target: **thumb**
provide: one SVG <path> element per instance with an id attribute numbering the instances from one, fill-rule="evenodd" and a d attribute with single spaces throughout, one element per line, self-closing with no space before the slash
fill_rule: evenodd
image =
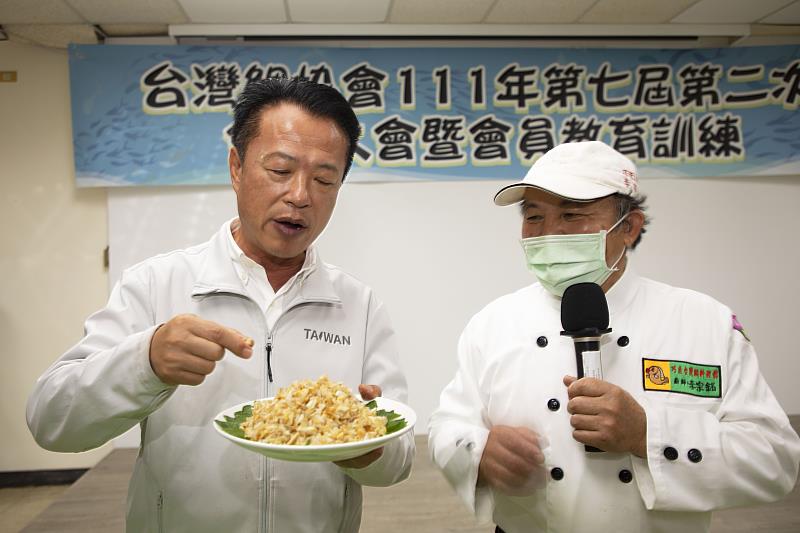
<path id="1" fill-rule="evenodd" d="M 376 385 L 364 384 L 360 384 L 358 388 L 360 394 L 364 400 L 371 400 L 377 397 L 381 396 L 382 392 L 381 388 Z"/>
<path id="2" fill-rule="evenodd" d="M 567 375 L 563 377 L 563 381 L 564 385 L 568 387 L 574 382 L 578 379 L 575 376 Z"/>

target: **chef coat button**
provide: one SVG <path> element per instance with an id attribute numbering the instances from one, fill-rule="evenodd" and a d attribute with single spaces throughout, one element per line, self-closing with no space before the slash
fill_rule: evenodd
<path id="1" fill-rule="evenodd" d="M 548 400 L 547 405 L 548 409 L 552 411 L 558 411 L 560 407 L 560 403 L 558 399 L 554 398 Z"/>
<path id="2" fill-rule="evenodd" d="M 548 341 L 547 337 L 543 336 L 539 336 L 536 342 L 539 347 L 543 348 L 547 346 L 548 345 Z"/>
<path id="3" fill-rule="evenodd" d="M 564 476 L 564 472 L 561 468 L 557 467 L 555 467 L 551 469 L 551 478 L 557 481 L 561 480 Z"/>
<path id="4" fill-rule="evenodd" d="M 690 461 L 694 463 L 699 463 L 702 459 L 702 454 L 700 450 L 692 448 L 688 451 L 687 456 Z"/>
<path id="5" fill-rule="evenodd" d="M 673 461 L 677 459 L 678 458 L 678 454 L 677 450 L 673 447 L 670 446 L 665 448 L 663 454 L 664 452 L 664 455 L 668 460 Z"/>
<path id="6" fill-rule="evenodd" d="M 632 473 L 628 470 L 624 469 L 619 472 L 618 476 L 621 482 L 625 483 L 629 483 L 632 481 L 633 477 Z"/>
<path id="7" fill-rule="evenodd" d="M 618 338 L 617 343 L 620 347 L 624 347 L 628 345 L 629 343 L 629 338 L 626 336 L 622 336 Z"/>

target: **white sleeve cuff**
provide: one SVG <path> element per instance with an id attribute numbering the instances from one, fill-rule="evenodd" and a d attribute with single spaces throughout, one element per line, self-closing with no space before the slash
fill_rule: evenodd
<path id="1" fill-rule="evenodd" d="M 175 386 L 166 384 L 160 380 L 151 366 L 149 357 L 152 338 L 155 332 L 162 324 L 151 327 L 137 334 L 134 334 L 131 338 L 135 344 L 134 351 L 137 355 L 133 371 L 137 380 L 146 391 L 156 393 L 176 388 Z"/>
<path id="2" fill-rule="evenodd" d="M 488 438 L 489 430 L 482 428 L 474 428 L 471 435 L 459 437 L 451 446 L 446 447 L 448 456 L 439 457 L 441 464 L 447 465 L 442 470 L 449 483 L 454 487 L 458 495 L 474 513 L 478 521 L 487 522 L 491 520 L 494 509 L 494 499 L 492 491 L 487 487 L 481 487 L 477 485 L 480 461 Z"/>
<path id="3" fill-rule="evenodd" d="M 343 472 L 361 485 L 370 486 L 389 486 L 407 478 L 410 472 L 415 450 L 414 435 L 413 431 L 409 431 L 406 435 L 394 440 L 384 447 L 384 452 L 381 457 L 372 463 L 362 468 L 351 468 L 339 467 Z"/>

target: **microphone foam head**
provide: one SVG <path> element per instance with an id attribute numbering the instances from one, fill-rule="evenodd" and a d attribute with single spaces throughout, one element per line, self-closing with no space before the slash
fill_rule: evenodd
<path id="1" fill-rule="evenodd" d="M 568 332 L 575 332 L 587 329 L 605 330 L 609 323 L 609 316 L 608 307 L 605 295 L 601 287 L 594 283 L 578 283 L 567 288 L 562 296 L 561 309 L 561 320 L 563 329 Z"/>

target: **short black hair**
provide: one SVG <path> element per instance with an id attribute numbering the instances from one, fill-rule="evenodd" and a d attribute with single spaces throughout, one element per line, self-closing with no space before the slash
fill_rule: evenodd
<path id="1" fill-rule="evenodd" d="M 644 217 L 644 221 L 640 232 L 636 239 L 631 246 L 631 249 L 635 249 L 642 240 L 642 235 L 647 232 L 646 227 L 650 222 L 650 217 L 646 214 L 647 207 L 645 204 L 647 197 L 644 195 L 639 195 L 635 197 L 620 193 L 616 193 L 611 196 L 615 201 L 617 209 L 617 218 L 619 219 L 631 212 L 635 210 L 641 211 Z"/>
<path id="2" fill-rule="evenodd" d="M 304 78 L 270 78 L 249 82 L 239 95 L 233 109 L 234 122 L 231 131 L 232 144 L 236 149 L 240 159 L 244 161 L 246 150 L 251 140 L 258 135 L 261 112 L 265 109 L 283 103 L 294 104 L 315 117 L 325 118 L 334 121 L 344 133 L 348 141 L 348 148 L 344 171 L 342 177 L 342 182 L 350 169 L 361 132 L 359 121 L 348 102 L 340 92 L 329 86 L 316 83 Z"/>

